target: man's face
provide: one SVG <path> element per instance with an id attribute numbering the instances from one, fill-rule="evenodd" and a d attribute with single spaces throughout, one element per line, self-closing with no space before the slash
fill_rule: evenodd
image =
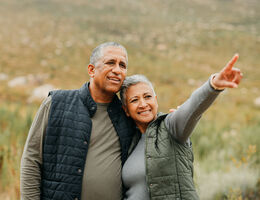
<path id="1" fill-rule="evenodd" d="M 125 78 L 127 70 L 127 60 L 125 52 L 120 48 L 111 46 L 112 47 L 107 47 L 103 49 L 103 55 L 98 61 L 94 67 L 94 71 L 92 75 L 93 80 L 93 84 L 94 84 L 96 89 L 106 94 L 114 94 L 118 92 Z"/>

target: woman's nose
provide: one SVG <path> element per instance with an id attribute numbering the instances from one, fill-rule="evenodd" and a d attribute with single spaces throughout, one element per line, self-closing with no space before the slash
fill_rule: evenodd
<path id="1" fill-rule="evenodd" d="M 139 107 L 146 107 L 147 105 L 146 101 L 144 99 L 140 99 L 139 103 Z"/>

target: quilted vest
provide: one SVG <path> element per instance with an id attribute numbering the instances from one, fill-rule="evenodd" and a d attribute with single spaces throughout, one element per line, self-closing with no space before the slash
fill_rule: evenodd
<path id="1" fill-rule="evenodd" d="M 97 106 L 90 94 L 88 87 L 88 83 L 86 83 L 78 90 L 62 90 L 49 92 L 52 98 L 52 100 L 46 133 L 43 145 L 43 159 L 41 183 L 41 200 L 73 200 L 80 200 L 81 194 L 82 180 L 84 171 L 85 161 L 88 150 L 92 125 L 91 117 L 96 113 Z M 119 137 L 121 148 L 121 154 L 122 166 L 127 158 L 128 149 L 130 145 L 132 136 L 131 125 L 128 121 L 123 110 L 122 109 L 120 101 L 115 94 L 113 101 L 109 104 L 107 112 Z"/>
<path id="2" fill-rule="evenodd" d="M 167 116 L 160 114 L 154 122 L 150 123 L 146 131 L 145 149 L 146 181 L 150 197 L 150 200 L 198 200 L 199 198 L 196 191 L 193 180 L 193 155 L 192 148 L 187 145 L 184 145 L 177 142 L 167 130 L 165 126 L 164 119 Z M 140 135 L 135 135 L 131 146 L 129 150 L 130 152 L 132 150 L 140 137 Z"/>

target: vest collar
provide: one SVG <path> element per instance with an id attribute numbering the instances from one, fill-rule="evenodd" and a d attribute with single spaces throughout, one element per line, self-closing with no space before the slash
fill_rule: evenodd
<path id="1" fill-rule="evenodd" d="M 97 105 L 95 101 L 93 99 L 90 93 L 89 88 L 89 82 L 86 82 L 79 90 L 79 92 L 80 98 L 83 103 L 87 108 L 89 112 L 91 118 L 94 115 L 97 109 Z M 114 109 L 117 108 L 121 108 L 121 102 L 118 98 L 116 94 L 112 101 L 108 106 L 108 112 L 113 114 L 117 114 L 118 113 L 120 109 Z"/>

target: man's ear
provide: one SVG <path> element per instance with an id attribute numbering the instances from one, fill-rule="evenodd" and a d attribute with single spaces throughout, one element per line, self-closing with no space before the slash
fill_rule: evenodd
<path id="1" fill-rule="evenodd" d="M 125 112 L 128 118 L 129 117 L 130 117 L 128 110 L 126 106 L 122 105 L 122 107 Z"/>
<path id="2" fill-rule="evenodd" d="M 88 67 L 88 73 L 91 78 L 93 78 L 95 74 L 95 66 L 91 64 L 89 64 Z"/>

